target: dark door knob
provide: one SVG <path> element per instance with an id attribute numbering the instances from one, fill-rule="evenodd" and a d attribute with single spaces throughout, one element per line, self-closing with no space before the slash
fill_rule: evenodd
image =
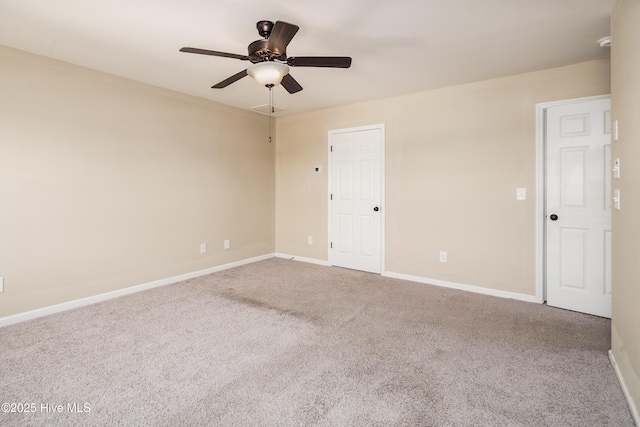
<path id="1" fill-rule="evenodd" d="M 552 214 L 551 216 L 550 214 L 550 218 L 552 221 L 556 221 L 558 218 L 558 216 L 556 214 Z"/>
<path id="2" fill-rule="evenodd" d="M 379 207 L 374 207 L 373 210 L 377 212 L 378 210 L 379 212 Z"/>

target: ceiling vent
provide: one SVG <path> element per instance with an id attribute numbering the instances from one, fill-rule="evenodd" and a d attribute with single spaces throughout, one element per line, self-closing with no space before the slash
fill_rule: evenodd
<path id="1" fill-rule="evenodd" d="M 597 43 L 598 43 L 600 47 L 607 48 L 611 47 L 611 38 L 609 35 L 598 40 Z"/>

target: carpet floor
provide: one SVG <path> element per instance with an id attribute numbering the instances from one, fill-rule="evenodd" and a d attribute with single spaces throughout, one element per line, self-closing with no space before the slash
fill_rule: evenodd
<path id="1" fill-rule="evenodd" d="M 56 425 L 199 426 L 633 426 L 633 421 L 607 354 L 610 347 L 610 320 L 535 304 L 481 295 L 383 277 L 366 273 L 275 258 L 18 324 L 0 328 L 0 426 Z"/>

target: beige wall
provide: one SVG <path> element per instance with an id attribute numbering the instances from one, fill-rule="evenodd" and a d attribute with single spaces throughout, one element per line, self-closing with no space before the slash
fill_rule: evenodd
<path id="1" fill-rule="evenodd" d="M 613 181 L 613 187 L 621 190 L 621 210 L 613 212 L 613 231 L 612 352 L 618 365 L 631 399 L 634 403 L 637 417 L 640 406 L 640 167 L 640 84 L 640 2 L 636 0 L 619 0 L 612 15 L 612 118 L 619 121 L 619 140 L 612 145 L 612 156 L 621 160 L 621 178 Z"/>
<path id="2" fill-rule="evenodd" d="M 386 126 L 386 217 L 386 271 L 531 295 L 535 295 L 535 103 L 610 93 L 609 61 L 595 61 L 575 65 L 425 92 L 407 96 L 335 108 L 277 119 L 276 156 L 276 252 L 327 261 L 327 174 L 314 174 L 313 167 L 320 164 L 327 171 L 327 131 L 334 129 L 382 123 Z M 526 187 L 529 200 L 515 201 L 517 187 Z M 440 250 L 448 252 L 448 263 L 440 263 L 437 258 Z M 307 235 L 314 236 L 314 245 L 307 245 Z"/>
<path id="3" fill-rule="evenodd" d="M 4 277 L 5 292 L 0 295 L 0 317 L 274 252 L 274 146 L 268 142 L 268 117 L 232 108 L 0 46 L 0 276 Z M 200 255 L 199 243 L 208 243 L 208 253 Z M 223 251 L 223 239 L 231 239 L 231 250 Z"/>

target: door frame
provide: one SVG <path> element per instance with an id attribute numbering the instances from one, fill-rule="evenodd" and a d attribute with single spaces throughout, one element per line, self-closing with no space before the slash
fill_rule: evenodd
<path id="1" fill-rule="evenodd" d="M 380 275 L 385 274 L 385 249 L 386 245 L 385 232 L 386 205 L 385 202 L 385 158 L 386 154 L 385 137 L 385 124 L 376 124 L 356 127 L 328 130 L 327 151 L 328 158 L 327 167 L 328 183 L 327 196 L 327 211 L 328 225 L 327 229 L 328 235 L 327 257 L 329 265 L 333 265 L 331 245 L 332 239 L 332 205 L 330 197 L 332 190 L 332 155 L 331 146 L 332 138 L 334 134 L 372 130 L 379 130 L 381 135 L 380 160 L 380 190 L 381 194 L 380 205 Z"/>
<path id="2" fill-rule="evenodd" d="M 546 149 L 546 109 L 553 107 L 606 99 L 611 99 L 611 94 L 601 95 L 577 98 L 541 103 L 536 104 L 536 190 L 535 213 L 536 217 L 535 226 L 535 243 L 536 247 L 535 254 L 535 279 L 536 291 L 535 300 L 539 303 L 544 303 L 546 300 L 546 285 L 545 281 L 546 273 L 546 264 L 545 260 L 546 248 L 546 222 L 545 218 L 546 202 L 546 163 L 545 159 Z"/>

